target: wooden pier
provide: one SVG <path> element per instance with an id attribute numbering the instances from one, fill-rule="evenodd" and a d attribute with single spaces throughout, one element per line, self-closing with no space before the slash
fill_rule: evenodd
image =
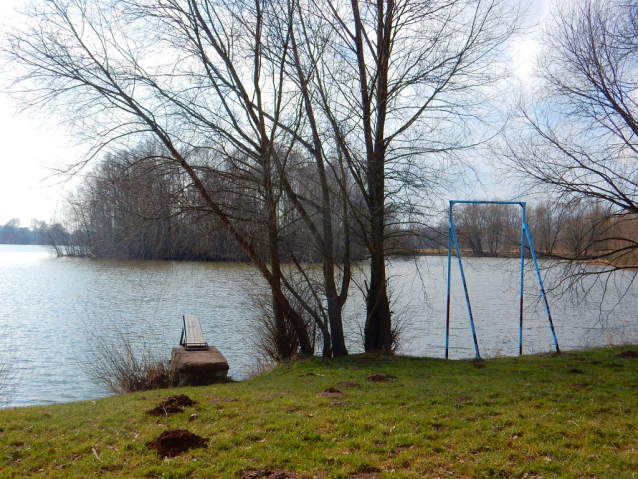
<path id="1" fill-rule="evenodd" d="M 194 385 L 202 385 L 225 381 L 229 367 L 225 358 L 217 348 L 209 345 L 204 339 L 200 323 L 197 316 L 186 314 L 183 318 L 184 324 L 180 341 L 181 346 L 172 349 L 172 362 L 173 376 L 176 383 L 181 386 Z"/>

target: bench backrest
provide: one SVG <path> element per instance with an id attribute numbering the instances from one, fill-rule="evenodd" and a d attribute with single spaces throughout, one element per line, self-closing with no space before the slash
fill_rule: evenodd
<path id="1" fill-rule="evenodd" d="M 199 320 L 197 316 L 188 314 L 183 315 L 184 324 L 180 341 L 180 345 L 188 350 L 207 349 L 208 345 L 204 340 L 203 334 Z"/>

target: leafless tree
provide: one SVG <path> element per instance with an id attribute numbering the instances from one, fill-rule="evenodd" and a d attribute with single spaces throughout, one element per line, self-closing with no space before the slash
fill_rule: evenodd
<path id="1" fill-rule="evenodd" d="M 638 85 L 638 5 L 635 1 L 615 0 L 587 0 L 580 2 L 556 3 L 543 36 L 545 44 L 538 65 L 538 88 L 522 109 L 521 121 L 512 125 L 513 134 L 508 143 L 510 164 L 515 167 L 530 187 L 538 188 L 553 199 L 552 208 L 559 204 L 568 205 L 571 218 L 562 234 L 571 236 L 568 248 L 556 256 L 569 262 L 568 277 L 636 267 L 638 243 L 629 224 L 634 222 L 638 213 L 638 105 L 634 94 Z M 602 264 L 606 267 L 592 270 L 590 262 Z"/>
<path id="2" fill-rule="evenodd" d="M 520 244 L 520 214 L 515 207 L 508 205 L 482 204 L 461 204 L 455 216 L 456 227 L 461 245 L 469 248 L 475 255 L 480 256 L 486 255 L 495 256 L 510 253 L 512 248 L 516 248 L 517 243 Z"/>
<path id="3" fill-rule="evenodd" d="M 356 232 L 370 254 L 371 265 L 367 296 L 365 350 L 390 351 L 392 339 L 391 311 L 387 292 L 386 263 L 388 237 L 398 230 L 388 223 L 406 214 L 405 199 L 427 187 L 437 173 L 434 166 L 486 138 L 488 90 L 502 75 L 497 61 L 505 41 L 514 32 L 516 11 L 507 11 L 507 0 L 413 0 L 364 2 L 277 0 L 51 0 L 36 2 L 27 12 L 27 22 L 7 35 L 5 51 L 8 59 L 23 70 L 18 82 L 27 106 L 49 108 L 67 121 L 91 148 L 85 159 L 68 170 L 72 172 L 104 151 L 129 148 L 150 137 L 161 146 L 163 158 L 183 171 L 186 189 L 197 194 L 197 208 L 210 213 L 255 265 L 271 289 L 274 329 L 281 332 L 280 356 L 294 354 L 285 344 L 291 327 L 302 354 L 313 354 L 313 345 L 304 316 L 310 316 L 323 337 L 323 355 L 346 355 L 341 314 L 351 282 L 352 232 Z M 305 237 L 319 254 L 322 265 L 320 281 L 283 239 L 295 236 Z"/>
<path id="4" fill-rule="evenodd" d="M 21 30 L 9 34 L 7 51 L 11 60 L 23 66 L 25 73 L 20 80 L 32 105 L 44 104 L 65 115 L 93 148 L 86 160 L 114 144 L 121 144 L 129 138 L 152 137 L 162 145 L 166 156 L 183 170 L 208 211 L 215 216 L 255 265 L 271 288 L 274 313 L 281 322 L 288 320 L 297 333 L 302 354 L 313 354 L 313 349 L 301 315 L 292 306 L 284 289 L 278 253 L 277 220 L 277 189 L 273 182 L 273 147 L 277 133 L 276 122 L 268 124 L 264 112 L 262 89 L 273 77 L 262 79 L 261 46 L 264 15 L 259 2 L 252 5 L 188 1 L 128 2 L 119 1 L 97 2 L 55 0 L 34 4 L 28 13 L 30 22 Z M 208 165 L 198 163 L 197 150 L 211 147 L 223 154 L 240 152 L 253 161 L 252 166 L 262 177 L 263 216 L 269 224 L 270 256 L 260 255 L 253 240 L 224 208 L 224 203 L 205 186 L 202 173 Z M 268 103 L 277 115 L 283 104 L 283 96 L 275 94 Z M 177 39 L 184 41 L 181 51 L 171 47 Z M 248 68 L 242 61 L 250 59 Z"/>
<path id="5" fill-rule="evenodd" d="M 563 247 L 561 241 L 565 224 L 571 208 L 563 203 L 545 200 L 529 209 L 527 215 L 527 222 L 529 226 L 535 250 L 539 253 L 546 256 L 550 256 Z"/>
<path id="6" fill-rule="evenodd" d="M 431 185 L 440 159 L 480 141 L 480 135 L 473 135 L 480 128 L 479 111 L 486 103 L 486 88 L 502 76 L 497 63 L 499 50 L 514 30 L 516 12 L 507 11 L 508 2 L 473 0 L 381 0 L 374 2 L 328 0 L 316 2 L 300 2 L 296 4 L 298 19 L 293 32 L 298 84 L 310 100 L 316 103 L 314 114 L 318 124 L 334 138 L 334 156 L 343 160 L 364 202 L 357 215 L 360 234 L 370 254 L 370 275 L 367 287 L 367 316 L 364 335 L 366 351 L 389 351 L 392 338 L 391 313 L 387 290 L 386 266 L 388 219 L 394 210 L 400 210 L 401 201 Z"/>

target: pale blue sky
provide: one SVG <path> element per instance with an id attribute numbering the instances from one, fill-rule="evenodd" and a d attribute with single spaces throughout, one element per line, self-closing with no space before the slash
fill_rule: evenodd
<path id="1" fill-rule="evenodd" d="M 52 176 L 52 169 L 59 165 L 71 163 L 80 156 L 80 151 L 62 128 L 57 127 L 55 123 L 34 111 L 18 114 L 17 107 L 4 92 L 7 79 L 0 76 L 0 160 L 0 226 L 16 216 L 27 227 L 33 218 L 47 221 L 51 221 L 59 210 L 65 187 L 62 178 Z M 514 63 L 516 74 L 523 80 L 529 74 L 537 44 L 534 34 L 529 34 L 514 45 L 515 56 Z M 18 6 L 25 3 L 25 0 L 0 0 L 0 24 L 11 24 L 15 17 L 11 12 Z M 530 19 L 532 23 L 541 21 L 548 11 L 550 0 L 531 0 Z M 484 197 L 500 194 L 489 183 L 489 172 L 483 186 L 467 194 Z"/>
<path id="2" fill-rule="evenodd" d="M 5 75 L 0 77 L 0 144 L 2 148 L 0 152 L 0 225 L 15 217 L 19 218 L 24 226 L 28 226 L 32 218 L 36 218 L 49 221 L 55 214 L 62 193 L 61 178 L 52 178 L 51 169 L 62 163 L 72 161 L 74 153 L 71 141 L 57 125 L 36 112 L 18 114 L 17 105 L 6 95 L 7 79 Z M 0 0 L 0 24 L 10 24 L 15 16 L 11 12 L 26 0 Z"/>

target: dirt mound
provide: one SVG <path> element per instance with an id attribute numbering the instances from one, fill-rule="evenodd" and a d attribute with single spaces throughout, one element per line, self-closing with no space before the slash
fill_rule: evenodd
<path id="1" fill-rule="evenodd" d="M 351 382 L 345 381 L 347 382 L 340 382 L 335 385 L 338 387 L 362 387 L 362 385 L 356 382 Z"/>
<path id="2" fill-rule="evenodd" d="M 457 397 L 453 397 L 449 398 L 450 401 L 457 402 L 468 402 L 473 400 L 469 397 L 461 396 Z"/>
<path id="3" fill-rule="evenodd" d="M 213 404 L 222 403 L 231 403 L 238 402 L 238 399 L 234 398 L 213 397 L 212 397 L 206 401 Z"/>
<path id="4" fill-rule="evenodd" d="M 264 469 L 262 470 L 248 470 L 243 473 L 241 477 L 243 479 L 255 479 L 260 478 L 279 479 L 296 478 L 297 474 L 293 472 L 282 470 L 276 470 Z"/>
<path id="5" fill-rule="evenodd" d="M 583 371 L 576 368 L 573 368 L 568 371 L 568 372 L 574 374 L 584 374 L 584 372 Z"/>
<path id="6" fill-rule="evenodd" d="M 318 397 L 324 397 L 335 398 L 342 397 L 344 394 L 339 390 L 335 388 L 329 387 L 324 391 L 320 393 L 317 394 Z"/>
<path id="7" fill-rule="evenodd" d="M 149 449 L 156 449 L 160 458 L 177 456 L 179 454 L 194 448 L 201 448 L 206 447 L 208 439 L 196 435 L 186 430 L 178 429 L 165 431 L 157 438 L 147 443 L 146 446 Z"/>
<path id="8" fill-rule="evenodd" d="M 385 374 L 387 375 L 374 375 L 367 378 L 366 377 L 367 381 L 374 382 L 388 382 L 392 379 L 396 379 L 397 377 L 393 375 L 389 374 Z"/>
<path id="9" fill-rule="evenodd" d="M 375 467 L 369 466 L 363 468 L 358 472 L 350 474 L 348 477 L 351 479 L 379 479 L 380 469 Z"/>
<path id="10" fill-rule="evenodd" d="M 158 406 L 145 412 L 145 414 L 152 416 L 168 416 L 184 412 L 184 410 L 178 406 L 172 405 L 164 405 L 163 403 Z"/>
<path id="11" fill-rule="evenodd" d="M 175 396 L 170 396 L 161 404 L 168 405 L 173 405 L 181 407 L 188 407 L 192 406 L 196 404 L 196 402 L 186 395 L 182 395 Z"/>
<path id="12" fill-rule="evenodd" d="M 167 416 L 184 412 L 183 407 L 189 407 L 195 405 L 197 402 L 185 395 L 179 395 L 177 396 L 170 396 L 168 397 L 156 407 L 150 410 L 146 411 L 146 414 L 153 416 Z"/>
<path id="13" fill-rule="evenodd" d="M 634 350 L 626 350 L 618 355 L 618 357 L 623 358 L 638 358 L 638 352 Z"/>

